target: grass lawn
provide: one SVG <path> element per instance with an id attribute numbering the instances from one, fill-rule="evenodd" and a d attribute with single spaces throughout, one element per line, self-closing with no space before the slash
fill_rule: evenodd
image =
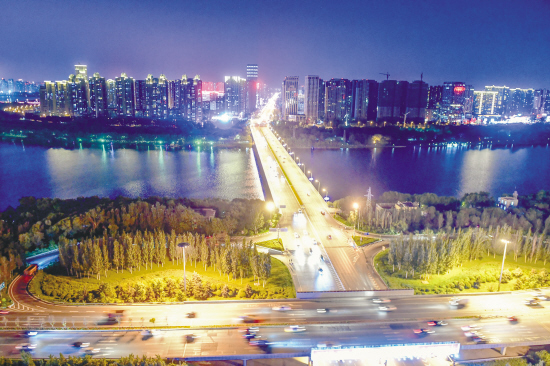
<path id="1" fill-rule="evenodd" d="M 437 274 L 430 275 L 428 279 L 421 279 L 417 272 L 412 279 L 411 272 L 405 279 L 405 271 L 398 271 L 397 264 L 395 267 L 395 272 L 392 273 L 392 267 L 387 264 L 388 249 L 377 254 L 374 260 L 375 266 L 378 272 L 391 289 L 408 288 L 414 288 L 416 293 L 450 293 L 473 292 L 492 292 L 497 290 L 498 284 L 498 279 L 502 262 L 502 255 L 484 257 L 482 259 L 464 262 L 462 266 L 454 268 L 449 273 L 437 275 Z M 522 269 L 524 274 L 528 275 L 532 269 L 539 271 L 543 269 L 550 270 L 550 263 L 544 266 L 542 260 L 536 264 L 527 262 L 526 264 L 521 257 L 516 263 L 511 255 L 507 255 L 504 268 L 512 271 L 518 268 Z M 513 291 L 516 279 L 512 278 L 508 283 L 502 283 L 501 287 L 501 291 Z M 473 279 L 477 276 L 486 277 L 492 278 L 488 282 L 480 281 L 478 288 L 473 288 Z M 462 291 L 454 285 L 461 282 L 464 286 Z"/>
<path id="2" fill-rule="evenodd" d="M 282 241 L 282 239 L 271 239 L 273 240 L 264 241 L 255 243 L 256 245 L 276 250 L 283 252 L 284 251 L 284 247 Z"/>
<path id="3" fill-rule="evenodd" d="M 354 226 L 353 223 L 351 223 L 342 217 L 338 214 L 335 214 L 334 217 L 336 220 L 347 226 Z"/>
<path id="4" fill-rule="evenodd" d="M 353 240 L 354 240 L 356 245 L 360 247 L 361 246 L 367 245 L 367 244 L 378 241 L 380 239 L 373 238 L 369 238 L 358 236 L 353 236 Z"/>
<path id="5" fill-rule="evenodd" d="M 219 272 L 212 267 L 205 268 L 200 264 L 195 265 L 188 262 L 186 266 L 186 277 L 189 284 L 195 272 L 201 276 L 203 283 L 208 282 L 213 285 L 227 285 L 237 293 L 239 289 L 244 289 L 248 284 L 257 292 L 267 292 L 269 298 L 295 298 L 295 290 L 289 270 L 282 262 L 275 258 L 271 258 L 271 276 L 266 282 L 265 287 L 263 287 L 263 280 L 255 283 L 252 277 L 240 279 L 233 279 L 224 274 Z M 80 279 L 66 275 L 63 269 L 53 274 L 62 282 L 68 282 L 69 286 L 75 289 L 80 289 L 85 288 L 90 291 L 98 289 L 101 283 L 109 283 L 114 287 L 130 283 L 143 282 L 149 282 L 159 278 L 166 278 L 170 277 L 179 280 L 183 277 L 183 263 L 178 264 L 167 262 L 164 267 L 153 266 L 153 269 L 146 270 L 142 267 L 140 271 L 133 271 L 133 273 L 126 271 L 117 273 L 113 270 L 108 271 L 108 277 L 103 276 L 98 281 L 95 276 L 85 277 Z M 61 301 L 63 297 L 61 289 L 58 297 L 51 297 L 37 294 L 47 300 Z M 226 299 L 215 295 L 208 300 L 213 300 Z M 36 293 L 39 291 L 32 291 L 33 285 L 30 292 Z M 236 300 L 239 297 L 231 297 Z M 188 300 L 193 300 L 193 298 L 188 298 Z"/>

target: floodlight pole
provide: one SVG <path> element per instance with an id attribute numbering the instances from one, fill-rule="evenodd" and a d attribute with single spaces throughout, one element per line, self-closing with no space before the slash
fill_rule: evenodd
<path id="1" fill-rule="evenodd" d="M 500 292 L 501 283 L 502 279 L 503 272 L 505 259 L 507 247 L 507 245 L 509 242 L 508 240 L 502 239 L 502 240 L 505 244 L 504 250 L 502 263 L 500 276 L 499 279 L 499 283 L 497 292 Z"/>

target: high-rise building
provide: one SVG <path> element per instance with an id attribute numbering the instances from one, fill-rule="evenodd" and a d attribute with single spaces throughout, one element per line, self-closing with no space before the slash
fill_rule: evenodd
<path id="1" fill-rule="evenodd" d="M 428 96 L 428 84 L 420 80 L 416 80 L 418 81 L 414 81 L 408 85 L 406 113 L 407 113 L 407 120 L 418 123 L 422 123 L 426 121 L 427 114 Z"/>
<path id="2" fill-rule="evenodd" d="M 246 95 L 246 80 L 238 76 L 225 76 L 225 103 L 226 113 L 236 116 L 245 111 Z"/>
<path id="3" fill-rule="evenodd" d="M 445 82 L 443 86 L 442 94 L 441 111 L 440 109 L 441 120 L 446 123 L 462 123 L 463 120 L 470 118 L 473 110 L 473 88 L 469 85 L 467 85 L 463 82 Z"/>
<path id="4" fill-rule="evenodd" d="M 318 119 L 320 120 L 324 120 L 325 118 L 325 98 L 326 84 L 324 80 L 320 78 L 319 79 L 319 88 L 318 109 Z"/>
<path id="5" fill-rule="evenodd" d="M 485 86 L 485 91 L 497 92 L 497 97 L 494 111 L 496 115 L 509 115 L 510 113 L 511 92 L 509 87 L 503 86 Z"/>
<path id="6" fill-rule="evenodd" d="M 87 116 L 89 111 L 89 87 L 88 80 L 81 77 L 77 79 L 75 75 L 71 74 L 68 79 L 68 92 L 70 104 L 69 105 L 69 113 L 71 116 L 80 117 Z"/>
<path id="7" fill-rule="evenodd" d="M 134 78 L 128 77 L 126 73 L 122 73 L 121 76 L 115 79 L 116 89 L 116 107 L 118 116 L 134 116 L 135 103 L 134 96 Z"/>
<path id="8" fill-rule="evenodd" d="M 430 121 L 435 121 L 439 119 L 440 110 L 442 99 L 442 94 L 443 86 L 439 85 L 434 86 L 430 86 L 428 92 L 427 120 Z"/>
<path id="9" fill-rule="evenodd" d="M 147 84 L 146 80 L 135 80 L 134 85 L 134 95 L 135 117 L 148 117 L 147 114 Z"/>
<path id="10" fill-rule="evenodd" d="M 545 108 L 547 104 L 547 100 L 550 99 L 549 91 L 546 89 L 539 89 L 534 91 L 533 106 L 533 113 L 536 115 L 548 114 L 549 110 Z"/>
<path id="11" fill-rule="evenodd" d="M 87 107 L 89 108 L 90 106 L 90 93 L 88 80 L 87 65 L 77 64 L 79 65 L 75 65 L 75 74 L 74 76 L 77 81 L 82 81 L 85 83 Z"/>
<path id="12" fill-rule="evenodd" d="M 351 82 L 347 79 L 334 79 L 334 78 L 325 82 L 325 119 L 333 124 L 337 124 L 351 120 L 352 106 L 352 89 Z"/>
<path id="13" fill-rule="evenodd" d="M 248 114 L 253 113 L 258 107 L 258 97 L 259 99 L 258 91 L 259 87 L 258 74 L 258 64 L 248 64 L 246 68 L 247 73 L 246 82 L 245 113 Z"/>
<path id="14" fill-rule="evenodd" d="M 10 93 L 10 94 L 15 92 L 15 83 L 13 79 L 8 79 L 7 81 L 8 89 L 8 93 Z"/>
<path id="15" fill-rule="evenodd" d="M 498 91 L 474 91 L 474 115 L 479 117 L 488 116 L 493 116 L 498 115 Z"/>
<path id="16" fill-rule="evenodd" d="M 406 81 L 388 80 L 384 80 L 379 84 L 378 95 L 378 107 L 377 120 L 380 122 L 396 123 L 404 119 L 407 108 L 407 96 L 409 83 Z"/>
<path id="17" fill-rule="evenodd" d="M 89 78 L 90 97 L 90 101 L 91 115 L 96 118 L 102 117 L 107 115 L 107 103 L 108 99 L 107 92 L 107 88 L 105 78 L 101 77 L 99 73 L 94 73 L 93 77 Z"/>
<path id="18" fill-rule="evenodd" d="M 281 114 L 282 120 L 287 121 L 296 121 L 298 113 L 298 92 L 299 76 L 287 76 L 284 80 L 282 86 L 282 107 Z"/>
<path id="19" fill-rule="evenodd" d="M 111 79 L 106 80 L 107 98 L 107 106 L 108 114 L 111 118 L 112 117 L 116 116 L 116 84 L 115 80 Z"/>
<path id="20" fill-rule="evenodd" d="M 305 78 L 305 89 L 304 93 L 305 101 L 304 112 L 307 124 L 315 124 L 319 118 L 319 76 L 315 75 L 307 75 Z"/>
<path id="21" fill-rule="evenodd" d="M 378 93 L 378 82 L 371 80 L 352 80 L 352 118 L 357 121 L 376 121 L 377 115 Z"/>
<path id="22" fill-rule="evenodd" d="M 69 116 L 70 112 L 69 97 L 67 85 L 67 81 L 58 81 L 52 82 L 46 80 L 40 90 L 40 103 L 41 115 L 46 116 Z"/>

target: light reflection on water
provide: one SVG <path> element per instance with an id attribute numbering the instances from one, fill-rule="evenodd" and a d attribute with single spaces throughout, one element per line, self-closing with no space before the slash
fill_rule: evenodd
<path id="1" fill-rule="evenodd" d="M 0 147 L 0 211 L 9 205 L 16 206 L 19 198 L 25 196 L 71 198 L 96 195 L 113 197 L 119 195 L 134 197 L 160 196 L 175 197 L 195 197 L 199 198 L 216 197 L 227 199 L 240 198 L 255 198 L 264 199 L 262 189 L 253 154 L 251 149 L 219 149 L 196 151 L 172 151 L 156 150 L 140 151 L 128 149 L 113 150 L 107 145 L 102 149 L 79 149 L 71 150 L 37 147 L 26 147 L 25 151 L 21 145 L 2 143 Z"/>

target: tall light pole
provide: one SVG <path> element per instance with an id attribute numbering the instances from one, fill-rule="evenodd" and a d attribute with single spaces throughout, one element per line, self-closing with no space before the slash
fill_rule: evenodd
<path id="1" fill-rule="evenodd" d="M 358 209 L 358 205 L 359 204 L 355 203 L 353 205 L 355 212 L 356 217 L 355 215 L 354 230 L 354 234 L 353 234 L 355 237 L 356 233 L 356 227 L 358 219 L 357 215 Z"/>
<path id="2" fill-rule="evenodd" d="M 190 244 L 186 242 L 183 242 L 178 244 L 178 247 L 182 248 L 183 256 L 183 262 L 184 272 L 183 276 L 184 280 L 184 291 L 187 297 L 186 290 L 186 274 L 185 270 L 186 264 L 185 247 L 189 246 Z"/>
<path id="3" fill-rule="evenodd" d="M 311 170 L 310 172 L 309 169 L 307 173 L 311 176 L 307 179 L 309 179 L 309 181 L 313 181 Z"/>
<path id="4" fill-rule="evenodd" d="M 319 180 L 315 180 L 316 183 L 318 183 L 318 191 L 320 194 L 320 181 Z"/>
<path id="5" fill-rule="evenodd" d="M 501 283 L 503 272 L 505 259 L 507 247 L 507 244 L 511 242 L 505 239 L 501 239 L 501 241 L 505 243 L 505 244 L 502 263 L 500 276 L 499 281 L 498 289 L 497 292 L 500 292 Z"/>

